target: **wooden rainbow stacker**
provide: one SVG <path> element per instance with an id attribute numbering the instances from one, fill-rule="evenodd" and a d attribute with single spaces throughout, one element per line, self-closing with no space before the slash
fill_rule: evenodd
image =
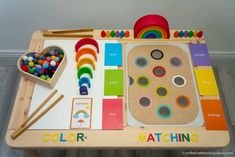
<path id="1" fill-rule="evenodd" d="M 170 30 L 167 20 L 163 17 L 158 15 L 146 15 L 137 20 L 133 30 L 128 29 L 124 30 L 95 30 L 91 29 L 71 30 L 39 30 L 33 33 L 28 52 L 19 59 L 18 67 L 27 77 L 22 76 L 11 117 L 6 136 L 6 143 L 13 148 L 97 148 L 204 148 L 226 147 L 230 140 L 222 104 L 202 31 L 198 30 Z M 64 96 L 55 106 L 31 125 L 20 136 L 12 136 L 15 130 L 21 127 L 22 123 L 26 120 L 54 89 Z M 51 102 L 56 100 L 52 98 Z"/>

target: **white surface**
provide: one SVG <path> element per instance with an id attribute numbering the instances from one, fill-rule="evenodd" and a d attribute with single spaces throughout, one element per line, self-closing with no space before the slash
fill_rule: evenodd
<path id="1" fill-rule="evenodd" d="M 190 65 L 191 70 L 193 78 L 194 88 L 196 94 L 197 104 L 199 108 L 198 114 L 196 118 L 191 122 L 184 125 L 171 125 L 170 126 L 200 126 L 204 124 L 204 120 L 202 112 L 201 104 L 199 95 L 194 73 L 192 65 L 192 61 L 190 53 L 189 47 L 187 44 L 183 44 L 177 43 L 177 44 L 168 42 L 170 43 L 165 43 L 157 44 L 159 43 L 153 44 L 143 44 L 146 45 L 173 45 L 178 47 L 184 50 L 187 54 L 189 59 Z M 146 124 L 142 123 L 135 119 L 130 110 L 129 105 L 129 99 L 128 101 L 129 95 L 129 88 L 126 88 L 127 92 L 127 123 L 131 126 L 138 126 L 136 127 L 145 126 L 164 126 L 164 125 L 151 125 Z M 131 49 L 137 46 L 138 45 L 144 45 L 142 44 L 127 44 L 126 47 L 126 63 L 127 61 L 128 55 Z M 128 65 L 126 68 L 126 81 L 129 86 L 128 67 Z M 169 126 L 169 125 L 165 125 L 166 126 Z"/>
<path id="2" fill-rule="evenodd" d="M 67 64 L 62 74 L 59 79 L 54 88 L 58 90 L 57 96 L 54 96 L 48 104 L 56 98 L 60 94 L 64 94 L 64 98 L 53 108 L 44 116 L 31 127 L 31 129 L 69 129 L 71 109 L 72 105 L 72 98 L 80 98 L 78 97 L 87 98 L 93 98 L 92 111 L 92 124 L 91 129 L 102 129 L 102 99 L 108 97 L 103 97 L 104 89 L 104 44 L 106 41 L 98 41 L 100 53 L 97 56 L 96 69 L 93 74 L 93 79 L 91 79 L 91 89 L 89 89 L 89 96 L 80 96 L 78 87 L 77 82 L 78 81 L 77 76 L 77 70 L 76 65 L 74 45 L 76 44 L 77 40 L 46 40 L 44 44 L 44 48 L 48 46 L 56 45 L 62 48 L 65 52 L 67 56 Z M 50 94 L 52 90 L 45 87 L 39 84 L 35 84 L 34 92 L 32 97 L 31 106 L 29 112 L 30 115 L 44 99 Z M 47 104 L 41 111 L 47 107 Z M 117 42 L 115 41 L 107 41 L 109 42 Z"/>

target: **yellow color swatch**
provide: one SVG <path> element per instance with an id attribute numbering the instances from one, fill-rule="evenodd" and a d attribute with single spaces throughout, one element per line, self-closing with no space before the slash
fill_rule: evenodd
<path id="1" fill-rule="evenodd" d="M 197 84 L 199 89 L 199 94 L 201 95 L 218 96 L 219 94 L 216 82 L 212 68 L 207 68 L 203 69 L 195 68 L 194 70 L 196 77 Z"/>

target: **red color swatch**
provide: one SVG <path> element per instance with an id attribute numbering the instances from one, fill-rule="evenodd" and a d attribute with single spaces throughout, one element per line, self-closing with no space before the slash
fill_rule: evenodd
<path id="1" fill-rule="evenodd" d="M 122 99 L 120 98 L 116 99 L 103 99 L 103 107 L 102 124 L 102 129 L 105 130 L 118 130 L 123 129 L 123 116 Z"/>

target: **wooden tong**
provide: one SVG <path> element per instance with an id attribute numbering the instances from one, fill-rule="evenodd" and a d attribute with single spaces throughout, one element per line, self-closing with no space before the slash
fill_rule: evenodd
<path id="1" fill-rule="evenodd" d="M 62 30 L 48 31 L 44 32 L 43 35 L 45 37 L 61 37 L 76 38 L 92 37 L 93 37 L 93 33 L 94 29 L 74 29 L 70 30 Z M 89 34 L 86 34 L 87 33 Z"/>
<path id="2" fill-rule="evenodd" d="M 51 109 L 65 96 L 63 95 L 61 95 L 46 108 L 46 109 L 33 119 L 34 116 L 41 110 L 43 106 L 45 106 L 50 99 L 57 93 L 57 90 L 55 90 L 42 102 L 28 118 L 24 121 L 16 131 L 12 133 L 11 137 L 13 140 L 20 136 L 23 133 L 36 122 L 42 117 Z"/>

